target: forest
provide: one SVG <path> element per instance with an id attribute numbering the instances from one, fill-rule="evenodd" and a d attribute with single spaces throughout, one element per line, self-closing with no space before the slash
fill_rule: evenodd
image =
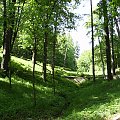
<path id="1" fill-rule="evenodd" d="M 120 0 L 99 0 L 95 9 L 93 9 L 93 0 L 1 0 L 0 3 L 0 76 L 0 120 L 119 120 L 120 118 L 120 46 Z M 85 1 L 89 2 L 90 10 L 90 14 L 87 21 L 84 25 L 88 32 L 85 36 L 89 35 L 91 38 L 91 49 L 87 50 L 80 54 L 80 49 L 78 42 L 75 43 L 70 33 L 71 30 L 76 30 L 78 23 L 82 18 L 80 14 L 75 13 L 75 11 L 80 5 L 80 4 Z"/>

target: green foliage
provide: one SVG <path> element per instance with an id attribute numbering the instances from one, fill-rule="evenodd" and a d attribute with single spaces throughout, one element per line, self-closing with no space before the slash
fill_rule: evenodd
<path id="1" fill-rule="evenodd" d="M 70 76 L 77 77 L 78 73 L 69 70 L 76 70 L 76 49 L 78 53 L 78 46 L 74 46 L 72 39 L 69 35 L 64 35 L 60 33 L 67 29 L 71 29 L 75 28 L 75 24 L 78 17 L 72 12 L 77 3 L 73 6 L 72 0 L 63 0 L 59 1 L 53 0 L 49 1 L 45 0 L 37 1 L 39 0 L 27 0 L 24 7 L 18 32 L 19 32 L 19 36 L 17 37 L 17 41 L 15 41 L 14 48 L 12 54 L 19 57 L 23 57 L 30 60 L 28 61 L 14 57 L 12 57 L 11 67 L 12 79 L 12 90 L 9 89 L 9 82 L 8 78 L 4 78 L 4 74 L 0 70 L 0 119 L 3 120 L 7 119 L 8 120 L 13 119 L 11 120 L 19 119 L 23 120 L 28 119 L 59 119 L 66 120 L 75 119 L 80 120 L 84 119 L 89 120 L 98 120 L 109 119 L 112 114 L 120 112 L 120 94 L 119 96 L 120 85 L 119 80 L 108 82 L 99 77 L 94 85 L 91 81 L 92 76 L 84 74 L 84 72 L 89 72 L 91 65 L 91 52 L 89 51 L 84 52 L 80 57 L 77 62 L 78 66 L 79 80 L 83 78 L 85 79 L 85 82 L 81 84 L 75 84 L 73 79 L 63 78 L 66 76 Z M 51 64 L 52 59 L 52 49 L 54 33 L 54 27 L 57 26 L 56 56 L 55 60 L 55 64 L 63 67 L 55 68 L 55 74 L 56 96 L 53 95 L 53 87 L 51 71 L 51 67 L 49 64 L 47 67 L 47 82 L 45 83 L 43 82 L 42 73 L 42 66 L 41 62 L 43 57 L 43 48 L 45 33 L 47 33 L 48 41 L 47 45 L 48 53 L 48 63 Z M 94 13 L 96 14 L 94 27 L 95 29 L 95 37 L 101 37 L 101 42 L 102 46 L 103 54 L 105 54 L 105 44 L 103 36 L 103 12 L 99 5 L 101 5 L 101 1 L 98 5 L 99 8 Z M 37 40 L 37 61 L 35 75 L 35 82 L 37 98 L 37 105 L 34 109 L 33 105 L 32 70 L 32 61 L 31 61 L 33 46 L 33 41 L 36 36 Z M 117 35 L 114 35 L 115 49 L 115 54 L 117 58 L 118 66 L 119 66 L 119 42 Z M 95 61 L 97 66 L 101 66 L 100 54 L 99 45 L 95 47 Z M 11 14 L 14 8 L 22 7 L 21 3 L 19 4 L 11 5 L 8 9 Z M 2 22 L 0 24 L 0 46 L 2 46 L 3 29 Z M 16 15 L 7 22 L 16 21 L 17 25 L 17 17 L 21 16 L 17 13 L 16 9 Z M 111 16 L 110 9 L 114 10 L 113 7 L 113 3 L 110 2 L 108 12 Z M 0 21 L 3 21 L 2 16 L 2 6 L 0 3 Z M 113 17 L 119 16 L 119 11 L 113 11 Z M 115 5 L 118 9 L 119 4 L 118 0 L 114 0 Z M 75 2 L 79 3 L 79 0 L 75 0 Z M 57 16 L 57 20 L 55 20 L 55 16 Z M 90 25 L 88 22 L 88 28 Z M 16 30 L 16 25 L 14 27 Z M 104 56 L 104 61 L 106 60 Z"/>
<path id="2" fill-rule="evenodd" d="M 56 57 L 56 65 L 57 65 L 69 68 L 73 70 L 77 69 L 76 68 L 75 52 L 75 47 L 73 43 L 73 41 L 70 35 L 59 35 L 57 39 L 58 44 L 57 42 Z"/>
<path id="3" fill-rule="evenodd" d="M 78 73 L 81 72 L 89 72 L 90 70 L 90 68 L 92 60 L 90 59 L 92 59 L 91 56 L 91 51 L 89 50 L 87 51 L 86 51 L 80 55 L 80 56 L 77 62 L 78 72 Z"/>
<path id="4" fill-rule="evenodd" d="M 73 6 L 74 5 L 69 3 L 72 1 L 65 1 L 67 0 L 59 1 L 60 2 L 56 1 L 52 0 L 53 1 L 33 1 L 31 0 L 26 2 L 24 6 L 24 10 L 21 17 L 21 23 L 19 27 L 19 35 L 16 41 L 15 42 L 12 54 L 18 57 L 20 57 L 30 59 L 32 58 L 33 41 L 35 36 L 37 39 L 37 61 L 43 62 L 43 54 L 44 42 L 45 32 L 47 32 L 48 36 L 48 40 L 47 45 L 48 53 L 47 51 L 48 57 L 47 61 L 50 65 L 51 64 L 52 58 L 51 53 L 52 55 L 52 47 L 54 36 L 54 27 L 57 26 L 57 34 L 63 32 L 65 28 L 71 29 L 75 27 L 75 20 L 77 20 L 79 18 L 75 15 L 76 14 L 71 12 L 71 9 L 74 9 Z M 67 54 L 66 67 L 73 69 L 76 69 L 76 63 L 74 53 L 75 49 L 72 41 L 70 37 L 68 38 L 64 38 L 69 40 L 66 40 L 69 48 Z M 60 47 L 62 48 L 58 48 L 57 46 L 56 59 L 56 65 L 64 66 L 64 61 L 63 63 L 64 57 L 64 52 L 65 50 L 64 41 L 61 41 L 62 45 Z M 76 1 L 74 6 L 77 6 L 77 3 L 80 1 Z M 57 20 L 54 19 L 56 19 L 55 16 L 57 16 Z M 61 49 L 61 51 L 57 50 L 60 49 Z M 63 38 L 65 37 L 63 34 Z M 62 39 L 62 35 L 61 38 L 59 39 Z M 46 27 L 47 25 L 47 29 Z"/>
<path id="5" fill-rule="evenodd" d="M 108 46 L 107 43 L 105 42 L 106 40 L 105 40 L 105 33 L 104 33 L 105 28 L 104 28 L 104 25 L 106 25 L 106 23 L 104 24 L 104 19 L 103 18 L 106 17 L 105 19 L 106 22 L 108 22 L 108 25 L 107 25 L 109 28 L 113 28 L 113 33 L 112 33 L 112 31 L 109 31 L 109 39 L 110 39 L 110 43 L 111 45 L 110 46 L 111 47 L 111 50 L 110 51 L 111 51 L 111 58 L 109 58 L 109 60 L 112 59 L 112 55 L 113 55 L 113 53 L 112 53 L 114 51 L 114 56 L 115 56 L 115 67 L 119 66 L 119 61 L 118 58 L 119 58 L 119 42 L 118 42 L 119 40 L 118 40 L 120 35 L 119 35 L 119 33 L 118 33 L 120 30 L 118 30 L 119 29 L 119 27 L 117 28 L 117 24 L 119 24 L 118 20 L 119 21 L 118 15 L 119 16 L 120 12 L 119 12 L 119 4 L 117 0 L 110 1 L 110 0 L 106 3 L 107 5 L 104 5 L 105 4 L 105 0 L 101 0 L 101 1 L 99 1 L 99 3 L 97 5 L 96 9 L 93 11 L 93 17 L 94 17 L 94 24 L 93 24 L 93 27 L 94 27 L 94 41 L 95 41 L 95 43 L 98 43 L 98 45 L 95 46 L 95 63 L 97 67 L 95 68 L 98 71 L 98 68 L 100 70 L 102 67 L 103 66 L 103 62 L 104 62 L 104 65 L 106 69 L 106 66 L 107 64 L 106 65 L 107 55 L 109 55 L 106 53 L 106 50 L 107 50 Z M 90 18 L 86 24 L 86 26 L 88 28 L 92 27 L 90 26 L 91 24 L 90 24 Z M 112 37 L 111 37 L 111 34 L 113 34 L 113 50 L 112 50 Z M 105 11 L 107 11 L 107 13 L 106 16 L 104 16 L 105 15 Z M 88 29 L 89 30 L 88 35 L 91 32 L 90 29 Z M 103 62 L 102 63 L 101 56 L 102 56 Z M 108 21 L 106 21 L 107 20 L 107 16 L 109 20 Z M 112 23 L 113 20 L 113 26 L 112 26 L 111 22 Z M 100 51 L 100 46 L 101 46 L 101 51 Z M 113 26 L 115 26 L 114 28 Z M 100 40 L 100 42 L 98 42 Z M 111 63 L 113 63 L 113 61 Z M 109 30 L 111 30 L 109 29 Z M 118 25 L 119 26 L 119 25 Z M 116 32 L 115 32 L 116 31 Z M 102 55 L 101 55 L 102 54 Z M 109 70 L 110 70 L 110 69 Z"/>

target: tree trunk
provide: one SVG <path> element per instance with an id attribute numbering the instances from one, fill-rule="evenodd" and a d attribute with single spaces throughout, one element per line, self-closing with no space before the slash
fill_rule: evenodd
<path id="1" fill-rule="evenodd" d="M 33 82 L 32 80 L 33 84 L 33 96 L 34 106 L 36 106 L 36 96 L 35 83 L 35 67 L 36 61 L 36 57 L 37 49 L 36 51 L 37 41 L 35 35 L 34 36 L 34 41 L 33 54 L 32 58 L 33 66 Z"/>
<path id="2" fill-rule="evenodd" d="M 67 53 L 67 45 L 65 45 L 65 49 L 64 62 L 64 67 L 66 67 L 66 63 Z"/>
<path id="3" fill-rule="evenodd" d="M 12 35 L 12 29 L 11 28 L 7 30 L 5 35 L 4 46 L 3 52 L 3 56 L 1 64 L 1 69 L 3 69 L 7 74 L 9 70 L 10 53 L 11 40 L 12 38 L 11 39 Z"/>
<path id="4" fill-rule="evenodd" d="M 12 51 L 14 43 L 16 39 L 18 32 L 21 21 L 21 19 L 22 15 L 25 2 L 25 0 L 23 1 L 23 5 L 20 11 L 20 7 L 18 7 L 18 17 L 16 21 L 16 27 L 14 28 L 16 28 L 13 34 L 13 38 L 11 44 L 11 51 Z M 20 5 L 20 0 L 19 3 Z"/>
<path id="5" fill-rule="evenodd" d="M 43 57 L 44 55 L 43 64 L 43 70 L 44 74 L 43 72 L 43 78 L 45 82 L 47 81 L 46 77 L 47 77 L 46 73 L 47 67 L 46 69 L 47 61 L 47 48 L 48 38 L 48 34 L 45 29 L 44 38 L 44 53 Z"/>
<path id="6" fill-rule="evenodd" d="M 93 15 L 92 4 L 92 0 L 90 0 L 91 10 L 91 22 L 92 36 L 92 65 L 93 79 L 94 83 L 95 81 L 95 68 L 94 55 L 94 39 L 93 26 Z"/>
<path id="7" fill-rule="evenodd" d="M 105 70 L 103 57 L 102 48 L 99 36 L 98 38 L 98 40 L 100 47 L 100 53 L 102 65 L 103 76 L 105 79 Z"/>
<path id="8" fill-rule="evenodd" d="M 120 31 L 117 18 L 115 16 L 114 20 L 116 25 L 116 28 L 118 35 L 120 41 Z"/>
<path id="9" fill-rule="evenodd" d="M 116 75 L 115 70 L 115 61 L 114 50 L 114 46 L 113 33 L 114 33 L 113 28 L 113 18 L 111 16 L 111 24 L 110 28 L 111 34 L 111 41 L 112 45 L 111 43 L 112 47 L 112 65 L 113 75 Z"/>
<path id="10" fill-rule="evenodd" d="M 52 72 L 53 86 L 53 92 L 55 96 L 55 78 L 54 74 L 55 62 L 55 49 L 56 51 L 55 47 L 56 48 L 57 34 L 57 27 L 55 23 L 54 28 L 54 32 L 53 45 L 53 51 L 52 64 Z M 57 23 L 57 12 L 56 14 L 55 18 L 56 16 L 55 20 Z"/>
<path id="11" fill-rule="evenodd" d="M 6 0 L 3 0 L 3 12 L 4 10 L 3 15 L 3 21 L 4 19 L 3 26 L 4 31 L 3 38 L 3 50 L 4 48 L 4 44 L 6 31 L 7 25 L 7 19 L 6 6 Z"/>
<path id="12" fill-rule="evenodd" d="M 105 33 L 106 47 L 106 55 L 107 69 L 107 74 L 108 80 L 112 80 L 113 78 L 111 71 L 111 52 L 110 45 L 109 34 L 108 21 L 108 17 L 107 13 L 108 15 L 107 8 L 107 4 L 106 0 L 102 0 L 103 4 L 103 9 L 104 23 L 104 29 Z"/>
<path id="13" fill-rule="evenodd" d="M 53 40 L 54 38 L 53 43 L 53 50 L 52 63 L 52 73 L 53 85 L 53 92 L 55 96 L 55 78 L 54 74 L 55 62 L 55 54 L 56 42 L 56 30 L 55 33 Z"/>
<path id="14" fill-rule="evenodd" d="M 116 59 L 117 63 L 116 64 L 118 65 L 116 65 L 118 69 L 120 67 L 119 64 L 119 60 L 120 56 L 119 58 L 120 55 L 119 50 L 120 52 L 119 48 L 119 44 L 117 44 L 117 56 L 116 54 L 117 60 Z"/>
<path id="15" fill-rule="evenodd" d="M 9 6 L 13 9 L 9 12 L 11 13 L 8 15 L 9 26 L 6 22 L 6 21 L 5 19 L 4 26 L 4 34 L 3 43 L 4 41 L 3 46 L 3 56 L 1 64 L 1 69 L 3 69 L 6 73 L 6 75 L 8 75 L 9 69 L 10 56 L 11 50 L 11 45 L 13 34 L 14 25 L 15 17 L 15 6 L 14 6 L 16 2 L 16 0 L 12 0 L 12 3 L 10 5 L 12 6 Z M 6 14 L 5 16 L 6 12 L 6 5 L 5 1 L 3 2 L 5 6 L 4 7 L 4 16 L 6 20 Z"/>

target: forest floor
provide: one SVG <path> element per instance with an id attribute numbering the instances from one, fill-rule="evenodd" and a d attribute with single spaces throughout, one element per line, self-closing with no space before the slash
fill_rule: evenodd
<path id="1" fill-rule="evenodd" d="M 11 68 L 12 74 L 12 87 L 10 90 L 9 83 L 9 79 L 0 73 L 0 120 L 113 120 L 112 118 L 119 116 L 120 110 L 120 79 L 118 78 L 114 80 L 110 81 L 104 80 L 101 76 L 97 76 L 95 84 L 92 80 L 91 77 L 87 76 L 82 77 L 78 77 L 76 73 L 72 71 L 65 70 L 60 67 L 56 67 L 55 72 L 55 96 L 53 92 L 54 85 L 52 81 L 51 69 L 48 64 L 47 70 L 48 68 L 47 78 L 47 82 L 44 82 L 42 78 L 42 68 L 40 63 L 37 63 L 36 68 L 35 77 L 36 85 L 36 106 L 34 107 L 33 97 L 32 78 L 32 62 L 29 60 L 24 60 L 16 57 L 12 57 L 12 70 Z M 65 76 L 72 76 L 70 78 Z"/>

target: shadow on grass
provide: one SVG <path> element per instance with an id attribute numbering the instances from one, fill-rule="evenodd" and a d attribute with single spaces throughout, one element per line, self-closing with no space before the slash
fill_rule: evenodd
<path id="1" fill-rule="evenodd" d="M 0 104 L 0 119 L 3 120 L 7 119 L 8 120 L 16 120 L 14 119 L 20 120 L 30 118 L 37 119 L 35 118 L 42 119 L 48 119 L 53 117 L 61 110 L 64 105 L 64 100 L 62 97 L 58 96 L 54 96 L 50 88 L 42 86 L 39 86 L 39 89 L 36 88 L 37 105 L 35 108 L 33 105 L 33 91 L 32 87 L 28 85 L 28 86 L 21 83 L 22 82 L 17 83 L 15 81 L 12 85 L 12 89 L 13 90 L 9 91 L 9 84 L 8 82 L 0 81 Z"/>
<path id="2" fill-rule="evenodd" d="M 85 113 L 83 112 L 87 111 L 89 114 L 86 119 L 89 119 L 90 113 L 89 113 L 91 110 L 91 114 L 93 113 L 103 105 L 104 106 L 105 104 L 109 104 L 116 99 L 119 99 L 120 97 L 119 90 L 120 92 L 120 81 L 118 80 L 111 81 L 109 82 L 105 80 L 102 80 L 98 78 L 96 81 L 96 83 L 91 82 L 93 81 L 88 81 L 84 83 L 83 83 L 78 87 L 80 88 L 70 90 L 71 91 L 73 90 L 73 92 L 70 92 L 68 98 L 70 105 L 68 109 L 63 116 L 63 119 L 72 119 L 78 116 L 74 116 L 75 114 L 80 113 L 82 114 L 82 118 L 80 114 L 79 116 L 79 120 L 84 119 L 86 118 L 83 117 Z M 68 117 L 71 116 L 70 118 Z M 96 119 L 95 117 L 94 119 Z"/>
<path id="3" fill-rule="evenodd" d="M 51 79 L 51 75 L 48 74 L 49 79 L 46 83 L 44 82 L 43 81 L 41 77 L 40 72 L 36 72 L 35 74 L 36 90 L 37 106 L 35 107 L 33 107 L 33 97 L 32 78 L 32 72 L 30 69 L 23 67 L 23 64 L 19 64 L 13 61 L 12 62 L 12 66 L 11 70 L 12 74 L 12 88 L 10 91 L 9 86 L 9 82 L 8 78 L 2 78 L 1 77 L 2 81 L 0 81 L 0 119 L 3 120 L 7 119 L 8 120 L 24 120 L 28 118 L 38 119 L 51 119 L 57 115 L 58 112 L 59 114 L 64 105 L 64 98 L 60 96 L 54 96 L 53 94 L 52 87 L 53 87 Z"/>
<path id="4" fill-rule="evenodd" d="M 78 119 L 76 118 L 75 118 L 77 113 L 84 111 L 90 111 L 92 112 L 97 111 L 98 108 L 102 105 L 109 103 L 115 99 L 119 98 L 120 96 L 119 92 L 120 88 L 120 81 L 116 80 L 108 82 L 107 80 L 103 80 L 101 76 L 97 76 L 96 81 L 94 84 L 91 78 L 93 77 L 88 75 L 87 78 L 86 76 L 87 81 L 79 85 L 77 85 L 71 81 L 68 80 L 64 78 L 62 78 L 60 73 L 55 75 L 56 92 L 56 96 L 53 95 L 52 90 L 53 85 L 52 84 L 52 77 L 49 73 L 48 76 L 48 80 L 46 83 L 42 80 L 40 72 L 36 72 L 35 75 L 36 86 L 37 104 L 36 108 L 33 107 L 33 97 L 32 80 L 32 72 L 30 69 L 23 67 L 24 65 L 13 61 L 12 64 L 12 89 L 10 93 L 9 88 L 9 84 L 7 80 L 3 81 L 0 81 L 0 119 L 3 120 L 7 119 L 8 120 L 24 120 L 28 118 L 31 118 L 35 120 L 42 119 L 56 119 L 59 117 L 63 119 Z M 85 119 L 78 115 L 79 119 Z M 75 117 L 74 114 L 74 110 L 75 112 Z"/>

